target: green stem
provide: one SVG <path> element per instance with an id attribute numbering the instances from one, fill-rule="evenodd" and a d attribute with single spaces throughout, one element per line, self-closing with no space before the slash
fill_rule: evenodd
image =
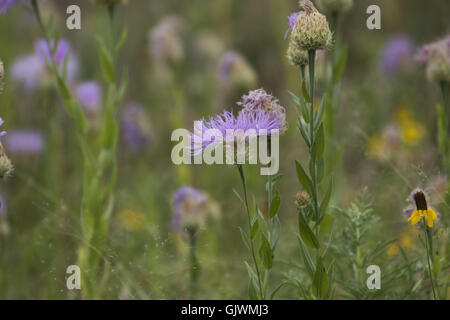
<path id="1" fill-rule="evenodd" d="M 198 280 L 200 269 L 196 253 L 196 231 L 198 231 L 194 228 L 189 228 L 188 231 L 189 236 L 190 252 L 190 268 L 191 274 L 190 272 L 191 278 L 191 298 L 195 299 L 196 293 L 197 295 L 197 288 Z"/>
<path id="2" fill-rule="evenodd" d="M 249 229 L 251 232 L 251 223 L 250 212 L 248 202 L 247 192 L 245 178 L 242 165 L 238 165 L 238 169 L 240 176 L 243 188 L 244 198 L 246 209 L 248 221 Z M 260 294 L 260 299 L 265 299 L 264 293 L 263 292 L 262 285 L 261 276 L 256 258 L 253 242 L 254 241 L 250 239 L 250 246 L 252 258 L 254 263 L 257 275 Z"/>
<path id="3" fill-rule="evenodd" d="M 309 150 L 311 158 L 310 160 L 311 162 L 310 168 L 311 178 L 313 186 L 313 193 L 312 195 L 314 207 L 316 223 L 315 228 L 316 238 L 319 234 L 318 225 L 319 227 L 319 219 L 318 198 L 316 171 L 316 163 L 315 159 L 312 154 L 312 152 L 315 141 L 314 114 L 314 106 L 315 84 L 315 62 L 316 50 L 308 50 L 309 60 L 309 66 L 310 88 L 310 97 L 311 101 L 310 112 L 310 143 L 311 141 Z"/>
<path id="4" fill-rule="evenodd" d="M 427 261 L 431 286 L 432 286 L 433 296 L 435 300 L 438 300 L 437 295 L 435 289 L 431 265 L 431 254 L 432 256 L 431 247 L 432 247 L 430 243 L 431 235 L 430 231 L 427 227 L 425 221 L 425 219 L 423 219 L 423 223 L 425 234 L 426 249 L 427 255 Z"/>

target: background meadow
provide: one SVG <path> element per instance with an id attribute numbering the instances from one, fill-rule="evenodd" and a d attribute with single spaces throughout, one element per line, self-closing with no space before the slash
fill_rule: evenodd
<path id="1" fill-rule="evenodd" d="M 241 190 L 238 172 L 233 167 L 216 165 L 174 166 L 171 160 L 171 132 L 178 127 L 192 130 L 193 121 L 228 110 L 238 111 L 236 103 L 246 92 L 262 87 L 279 99 L 286 110 L 289 129 L 280 139 L 280 173 L 284 176 L 276 185 L 282 199 L 279 215 L 282 230 L 269 283 L 270 292 L 289 274 L 295 272 L 291 265 L 301 261 L 297 238 L 296 193 L 301 189 L 296 177 L 295 160 L 306 162 L 307 149 L 296 126 L 297 113 L 288 91 L 301 95 L 299 70 L 290 65 L 286 56 L 288 41 L 284 38 L 290 13 L 298 10 L 297 1 L 279 0 L 166 0 L 130 0 L 128 5 L 118 6 L 116 12 L 117 35 L 126 25 L 128 38 L 115 59 L 120 77 L 127 80 L 127 87 L 117 112 L 119 131 L 117 150 L 117 175 L 114 188 L 115 202 L 101 254 L 94 292 L 89 298 L 131 299 L 240 299 L 248 297 L 248 275 L 243 261 L 249 258 L 237 227 L 247 225 L 244 208 L 232 189 Z M 348 48 L 346 68 L 339 86 L 340 104 L 334 120 L 335 186 L 329 211 L 330 219 L 324 228 L 332 229 L 335 236 L 332 247 L 338 278 L 358 282 L 352 271 L 350 249 L 346 250 L 348 225 L 338 207 L 345 209 L 360 198 L 363 188 L 370 194 L 372 213 L 379 221 L 365 233 L 364 250 L 381 241 L 393 240 L 367 265 L 378 264 L 383 272 L 403 264 L 405 256 L 418 263 L 424 253 L 416 229 L 408 224 L 403 213 L 407 197 L 416 186 L 425 189 L 433 206 L 442 211 L 447 180 L 440 163 L 436 132 L 436 104 L 441 101 L 439 88 L 426 80 L 424 69 L 414 58 L 419 47 L 450 33 L 450 3 L 445 0 L 422 1 L 418 0 L 358 0 L 341 19 L 339 34 Z M 0 299 L 84 299 L 83 292 L 66 288 L 66 267 L 76 264 L 83 239 L 80 218 L 83 168 L 81 151 L 77 143 L 76 126 L 63 107 L 59 91 L 49 71 L 33 72 L 35 64 L 22 62 L 35 51 L 35 42 L 43 38 L 29 5 L 15 6 L 5 15 L 0 15 L 0 57 L 5 67 L 5 77 L 0 99 L 0 116 L 5 122 L 1 128 L 9 133 L 0 140 L 15 168 L 13 175 L 0 184 Z M 107 92 L 97 50 L 97 38 L 108 34 L 108 17 L 103 7 L 87 0 L 76 1 L 82 12 L 82 30 L 70 31 L 65 28 L 66 9 L 73 1 L 41 1 L 42 17 L 52 19 L 53 29 L 70 44 L 71 63 L 67 64 L 69 89 L 81 102 L 80 85 L 94 82 L 99 85 L 100 97 L 83 106 L 88 125 L 88 137 L 95 141 L 105 109 Z M 190 244 L 186 231 L 173 227 L 173 197 L 177 189 L 188 185 L 207 193 L 209 209 L 215 214 L 197 231 L 196 253 L 199 267 L 197 288 L 193 291 L 190 285 Z M 409 288 L 420 279 L 417 263 L 382 282 L 382 289 L 375 295 L 353 296 L 336 280 L 336 299 L 357 298 L 391 299 L 396 298 L 429 299 L 429 287 Z M 266 178 L 259 175 L 259 167 L 247 167 L 248 190 L 263 211 L 267 207 L 265 190 Z M 326 87 L 329 53 L 321 53 L 317 60 L 317 90 L 322 93 Z M 380 5 L 382 14 L 382 30 L 368 30 L 366 8 L 372 4 Z M 275 298 L 298 299 L 300 295 L 294 287 L 283 287 Z M 448 262 L 443 262 L 441 271 L 448 280 Z M 95 244 L 83 243 L 95 251 Z"/>

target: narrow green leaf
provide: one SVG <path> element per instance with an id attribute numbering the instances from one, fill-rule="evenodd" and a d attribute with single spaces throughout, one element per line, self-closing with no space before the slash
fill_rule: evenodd
<path id="1" fill-rule="evenodd" d="M 325 104 L 326 99 L 326 95 L 324 95 L 322 99 L 321 104 L 319 110 L 315 113 L 314 120 L 314 128 L 318 128 L 316 127 L 321 123 L 323 116 L 325 108 L 326 102 Z"/>
<path id="2" fill-rule="evenodd" d="M 125 25 L 124 29 L 123 29 L 120 37 L 119 40 L 116 45 L 115 50 L 118 51 L 122 48 L 126 41 L 128 33 L 128 29 Z"/>
<path id="3" fill-rule="evenodd" d="M 342 77 L 343 73 L 345 69 L 347 58 L 347 48 L 345 48 L 341 50 L 337 64 L 334 66 L 333 75 L 333 84 L 335 84 L 339 82 Z"/>
<path id="4" fill-rule="evenodd" d="M 99 51 L 99 55 L 104 77 L 106 81 L 110 83 L 114 83 L 115 81 L 115 73 L 114 68 L 112 64 L 112 60 L 107 51 L 105 47 L 100 47 Z"/>
<path id="5" fill-rule="evenodd" d="M 315 267 L 307 248 L 302 239 L 298 234 L 297 236 L 301 249 L 301 253 L 305 264 L 305 268 L 312 279 L 314 276 L 315 271 Z"/>
<path id="6" fill-rule="evenodd" d="M 313 194 L 313 187 L 312 183 L 310 179 L 299 162 L 296 160 L 295 162 L 296 166 L 297 176 L 300 183 L 303 187 L 310 195 Z"/>
<path id="7" fill-rule="evenodd" d="M 313 284 L 312 283 L 313 292 L 318 296 L 316 297 L 320 298 L 327 295 L 329 286 L 327 274 L 321 257 L 319 257 L 318 260 L 316 270 L 314 277 Z"/>
<path id="8" fill-rule="evenodd" d="M 312 150 L 312 157 L 317 160 L 321 158 L 323 154 L 324 151 L 325 141 L 323 124 L 321 124 L 317 132 L 317 135 L 314 140 L 314 144 Z"/>
<path id="9" fill-rule="evenodd" d="M 310 228 L 308 224 L 305 219 L 304 219 L 302 210 L 300 210 L 298 214 L 299 230 L 300 235 L 304 242 L 308 247 L 315 248 L 319 248 L 320 246 L 319 242 Z"/>
<path id="10" fill-rule="evenodd" d="M 251 251 L 251 244 L 250 240 L 244 230 L 240 227 L 239 228 L 243 242 L 244 242 L 244 244 L 249 251 L 250 253 Z"/>
<path id="11" fill-rule="evenodd" d="M 319 220 L 319 225 L 320 223 L 320 222 L 324 217 L 326 213 L 331 196 L 333 187 L 333 180 L 331 179 L 326 193 L 320 205 L 319 214 L 320 219 Z"/>
<path id="12" fill-rule="evenodd" d="M 269 216 L 272 218 L 277 214 L 281 203 L 281 199 L 278 191 L 276 190 L 270 205 Z"/>
<path id="13" fill-rule="evenodd" d="M 302 82 L 302 94 L 304 99 L 309 103 L 311 103 L 311 99 L 308 93 L 305 82 Z"/>
<path id="14" fill-rule="evenodd" d="M 272 229 L 270 236 L 270 243 L 272 250 L 274 250 L 279 239 L 281 229 L 281 225 L 278 216 L 276 216 L 274 220 L 273 226 Z"/>
<path id="15" fill-rule="evenodd" d="M 271 269 L 273 265 L 274 256 L 270 245 L 266 237 L 262 235 L 262 241 L 260 249 L 260 255 L 262 259 L 264 267 L 267 269 Z"/>

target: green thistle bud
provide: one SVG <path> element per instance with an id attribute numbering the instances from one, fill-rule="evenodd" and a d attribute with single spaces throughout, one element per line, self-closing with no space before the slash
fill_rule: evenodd
<path id="1" fill-rule="evenodd" d="M 345 12 L 349 10 L 353 7 L 353 0 L 316 0 L 316 3 L 319 9 L 323 11 L 330 12 Z"/>
<path id="2" fill-rule="evenodd" d="M 290 63 L 295 66 L 300 66 L 307 65 L 308 63 L 308 52 L 305 50 L 300 49 L 295 41 L 291 41 L 290 40 L 289 45 L 287 52 L 287 57 Z"/>
<path id="3" fill-rule="evenodd" d="M 330 47 L 332 42 L 332 35 L 326 18 L 323 14 L 319 13 L 310 0 L 304 0 L 299 4 L 304 11 L 300 11 L 291 35 L 291 41 L 294 41 L 298 48 L 309 51 L 310 50 L 326 49 Z"/>
<path id="4" fill-rule="evenodd" d="M 295 203 L 298 208 L 303 208 L 309 205 L 311 201 L 311 197 L 310 196 L 306 190 L 300 190 L 296 195 L 296 199 Z"/>
<path id="5" fill-rule="evenodd" d="M 14 169 L 13 165 L 11 161 L 6 154 L 4 149 L 0 142 L 0 178 L 4 179 L 5 178 L 10 177 Z"/>

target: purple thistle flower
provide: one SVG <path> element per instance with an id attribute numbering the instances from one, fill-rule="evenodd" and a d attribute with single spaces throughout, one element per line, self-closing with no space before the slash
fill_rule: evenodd
<path id="1" fill-rule="evenodd" d="M 294 29 L 295 25 L 297 19 L 299 14 L 298 12 L 293 12 L 295 13 L 291 13 L 288 17 L 289 27 L 286 31 L 284 37 L 285 40 L 290 31 Z"/>
<path id="2" fill-rule="evenodd" d="M 434 54 L 437 52 L 441 52 L 444 53 L 448 58 L 450 55 L 450 35 L 447 35 L 447 36 L 440 40 L 427 44 L 420 48 L 415 57 L 417 61 L 418 61 L 423 64 L 426 64 L 432 56 Z"/>
<path id="3" fill-rule="evenodd" d="M 95 112 L 99 108 L 101 101 L 101 89 L 98 83 L 94 81 L 89 81 L 78 84 L 75 90 L 75 95 L 78 100 L 83 108 L 87 111 L 91 112 Z"/>
<path id="4" fill-rule="evenodd" d="M 208 203 L 208 196 L 203 192 L 199 190 L 193 188 L 189 186 L 183 186 L 178 189 L 175 193 L 173 199 L 172 226 L 175 229 L 181 231 L 182 227 L 187 225 L 198 224 L 194 222 L 202 222 L 204 216 L 200 214 L 206 207 Z"/>
<path id="5" fill-rule="evenodd" d="M 4 136 L 8 133 L 5 131 L 1 131 L 0 134 L 0 138 L 3 136 Z M 3 125 L 4 121 L 0 116 L 0 126 Z M 1 144 L 1 140 L 0 139 L 0 144 Z"/>
<path id="6" fill-rule="evenodd" d="M 279 120 L 276 118 L 271 119 L 271 113 L 260 110 L 253 113 L 239 113 L 238 117 L 235 117 L 232 112 L 226 111 L 216 116 L 209 118 L 209 122 L 202 119 L 194 124 L 194 132 L 191 137 L 193 145 L 189 148 L 194 155 L 199 153 L 208 146 L 212 144 L 222 144 L 220 143 L 230 144 L 235 142 L 235 137 L 233 133 L 232 137 L 233 141 L 227 141 L 228 138 L 227 131 L 232 130 L 235 134 L 237 130 L 245 132 L 252 129 L 255 130 L 256 136 L 262 135 L 266 135 L 270 136 L 275 131 L 280 132 L 281 128 Z M 221 139 L 216 136 L 209 138 L 207 135 L 207 130 L 217 130 L 222 135 Z M 246 136 L 246 140 L 250 139 Z"/>
<path id="7" fill-rule="evenodd" d="M 9 10 L 12 6 L 16 4 L 17 0 L 0 0 L 0 14 L 1 14 L 5 15 Z"/>
<path id="8" fill-rule="evenodd" d="M 398 72 L 401 66 L 406 62 L 412 58 L 414 50 L 414 45 L 412 41 L 408 36 L 404 35 L 397 35 L 390 38 L 383 50 L 381 57 L 381 66 L 383 70 L 390 73 L 394 73 Z"/>
<path id="9" fill-rule="evenodd" d="M 5 140 L 6 146 L 9 152 L 18 154 L 27 155 L 40 154 L 44 147 L 44 141 L 42 135 L 38 132 L 30 130 L 18 130 L 10 132 Z"/>
<path id="10" fill-rule="evenodd" d="M 42 60 L 45 63 L 53 58 L 54 61 L 57 65 L 59 67 L 63 66 L 66 58 L 70 51 L 70 43 L 64 39 L 60 39 L 57 44 L 56 51 L 54 47 L 56 42 L 52 38 L 49 43 L 46 40 L 42 39 L 35 42 L 35 52 Z M 52 54 L 53 51 L 53 56 Z"/>
<path id="11" fill-rule="evenodd" d="M 241 101 L 236 104 L 242 107 L 241 113 L 256 113 L 260 111 L 264 111 L 270 114 L 270 119 L 278 119 L 282 131 L 287 130 L 286 113 L 285 108 L 280 105 L 278 99 L 271 95 L 270 95 L 263 88 L 251 91 L 247 95 L 243 95 Z"/>
<path id="12" fill-rule="evenodd" d="M 12 66 L 11 72 L 12 78 L 18 82 L 26 91 L 30 92 L 35 90 L 38 86 L 41 78 L 45 69 L 45 65 L 39 57 L 35 54 L 31 54 L 24 57 L 21 57 L 14 62 Z"/>
<path id="13" fill-rule="evenodd" d="M 140 150 L 152 144 L 152 140 L 151 125 L 148 119 L 148 115 L 145 108 L 141 105 L 136 103 L 130 103 L 126 108 L 122 116 L 122 125 L 123 139 L 126 146 L 130 149 L 135 152 Z"/>
<path id="14" fill-rule="evenodd" d="M 228 79 L 232 68 L 234 64 L 242 59 L 242 57 L 239 53 L 232 51 L 230 51 L 225 53 L 222 57 L 220 61 L 219 68 L 219 80 L 223 83 L 227 82 Z"/>

